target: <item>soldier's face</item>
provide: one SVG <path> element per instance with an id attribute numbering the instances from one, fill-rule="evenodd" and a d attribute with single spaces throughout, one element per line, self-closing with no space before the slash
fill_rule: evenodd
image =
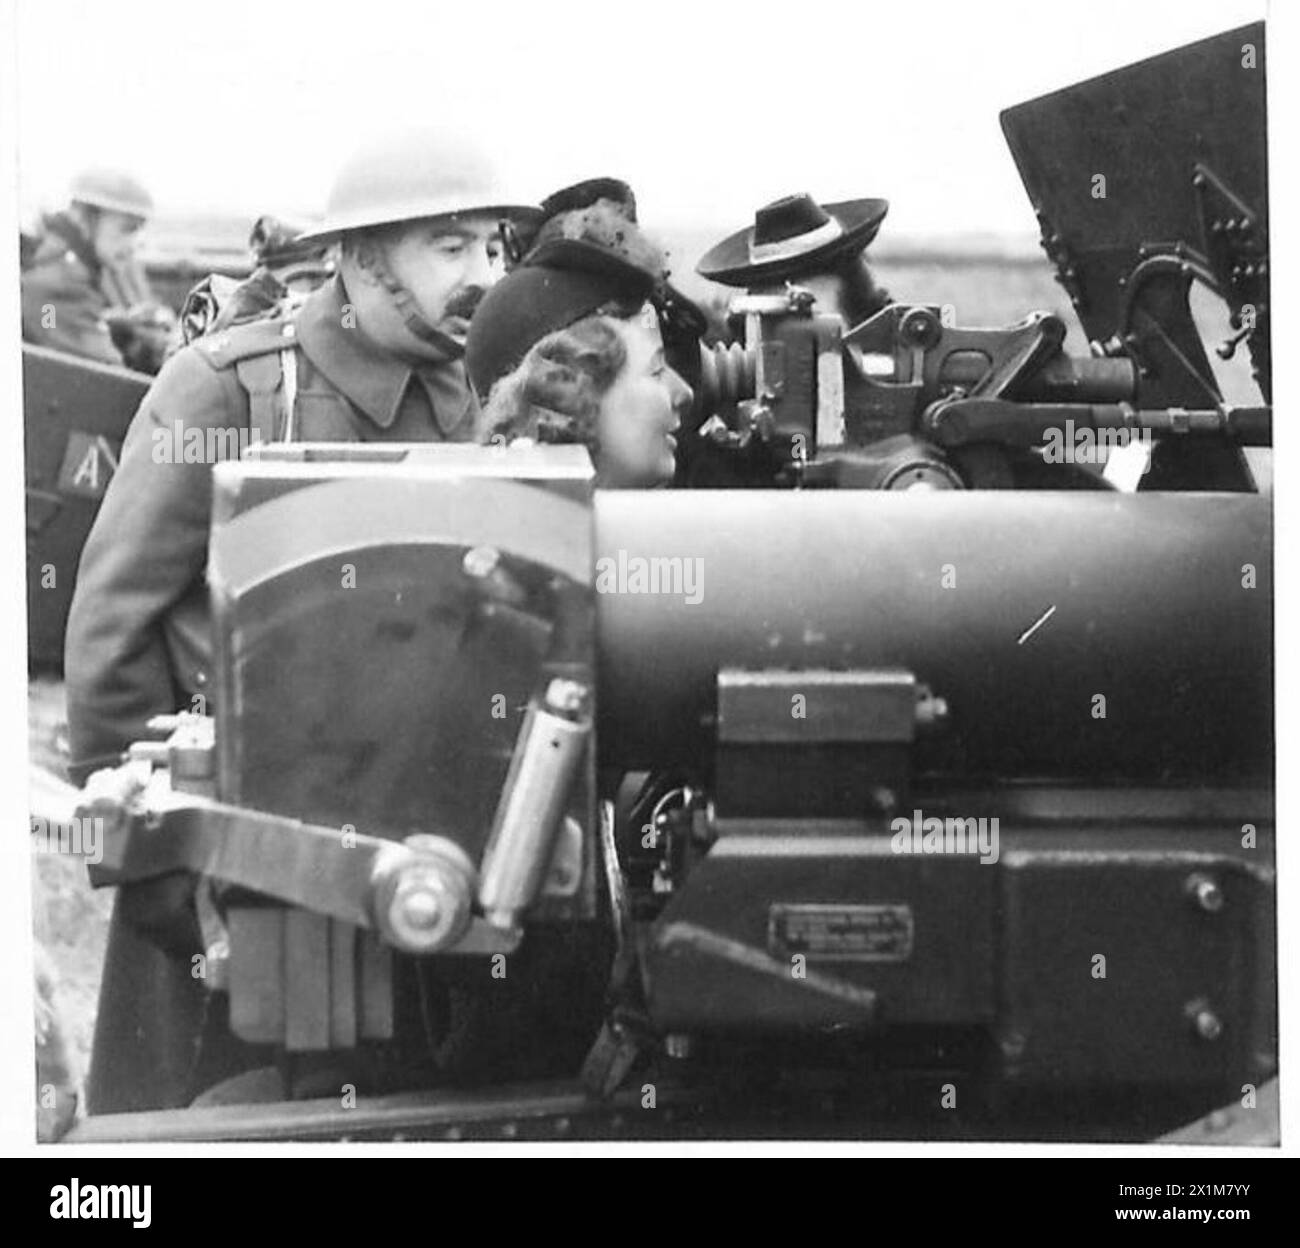
<path id="1" fill-rule="evenodd" d="M 469 331 L 469 320 L 484 292 L 504 274 L 504 260 L 498 215 L 476 213 L 417 221 L 394 237 L 385 250 L 388 267 L 397 281 L 413 295 L 425 317 L 441 332 L 463 344 Z"/>
<path id="2" fill-rule="evenodd" d="M 144 223 L 141 218 L 102 209 L 95 224 L 92 242 L 96 255 L 102 263 L 111 267 L 122 267 L 133 259 L 140 229 Z"/>
<path id="3" fill-rule="evenodd" d="M 606 488 L 645 488 L 669 483 L 675 471 L 675 434 L 693 398 L 690 388 L 666 362 L 660 332 L 652 309 L 647 306 L 639 320 L 613 320 L 628 352 L 624 367 L 603 397 L 597 421 L 598 448 L 596 462 L 598 484 Z"/>

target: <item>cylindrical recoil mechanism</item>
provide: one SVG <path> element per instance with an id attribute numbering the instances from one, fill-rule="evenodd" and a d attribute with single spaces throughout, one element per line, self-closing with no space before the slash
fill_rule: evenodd
<path id="1" fill-rule="evenodd" d="M 489 923 L 498 928 L 514 928 L 540 891 L 554 848 L 556 834 L 563 819 L 571 787 L 580 767 L 591 729 L 589 688 L 575 680 L 551 679 L 542 698 L 531 702 L 517 742 L 482 863 L 478 900 Z"/>

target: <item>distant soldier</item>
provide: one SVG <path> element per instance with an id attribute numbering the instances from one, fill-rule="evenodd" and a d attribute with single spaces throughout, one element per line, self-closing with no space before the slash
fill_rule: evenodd
<path id="1" fill-rule="evenodd" d="M 22 272 L 22 330 L 25 341 L 103 362 L 150 372 L 158 371 L 174 322 L 171 312 L 156 302 L 135 256 L 137 235 L 154 210 L 148 190 L 126 173 L 109 170 L 88 170 L 73 180 L 67 209 L 43 217 L 38 234 L 24 241 Z"/>
<path id="2" fill-rule="evenodd" d="M 446 137 L 418 134 L 369 146 L 344 166 L 333 187 L 323 225 L 300 240 L 337 243 L 338 273 L 292 310 L 206 334 L 168 359 L 131 425 L 117 469 L 83 553 L 68 626 L 65 663 L 73 776 L 80 782 L 95 768 L 115 765 L 130 742 L 146 737 L 149 718 L 180 709 L 210 710 L 211 645 L 205 572 L 212 493 L 212 457 L 188 455 L 189 434 L 224 453 L 249 441 L 466 441 L 474 439 L 479 412 L 462 361 L 469 320 L 482 296 L 504 271 L 502 220 L 517 221 L 524 232 L 535 229 L 540 212 L 505 195 L 479 156 Z M 188 957 L 199 948 L 191 887 L 183 879 L 121 889 L 111 929 L 86 1098 L 92 1113 L 186 1103 L 219 1069 L 200 1060 L 195 1028 L 204 1008 L 202 987 L 190 977 Z"/>
<path id="3" fill-rule="evenodd" d="M 204 335 L 281 311 L 288 311 L 335 274 L 335 264 L 329 256 L 329 241 L 316 238 L 299 241 L 304 229 L 266 213 L 255 221 L 248 240 L 253 273 L 242 279 L 213 274 L 190 290 L 180 314 L 184 344 Z"/>

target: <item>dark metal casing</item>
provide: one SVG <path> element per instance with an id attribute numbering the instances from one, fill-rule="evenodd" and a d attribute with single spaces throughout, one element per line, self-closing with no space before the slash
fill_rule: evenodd
<path id="1" fill-rule="evenodd" d="M 1208 38 L 1005 110 L 1001 117 L 1004 132 L 1038 217 L 1046 249 L 1090 339 L 1119 348 L 1142 363 L 1139 406 L 1204 405 L 1216 382 L 1186 303 L 1186 288 L 1195 275 L 1218 283 L 1233 313 L 1250 304 L 1259 327 L 1249 340 L 1263 395 L 1269 397 L 1267 144 L 1264 23 L 1257 23 Z"/>
<path id="2" fill-rule="evenodd" d="M 707 850 L 668 899 L 646 948 L 650 1015 L 669 1034 L 850 1036 L 890 1043 L 917 1026 L 979 1035 L 996 1078 L 1013 1085 L 1197 1087 L 1209 1106 L 1275 1070 L 1270 504 L 1259 496 L 789 492 L 678 495 L 667 508 L 648 495 L 602 494 L 596 498 L 598 556 L 698 561 L 696 603 L 674 594 L 599 594 L 600 744 L 603 766 L 683 771 L 714 796 Z M 996 826 L 993 854 L 899 851 L 895 821 L 915 814 Z M 910 673 L 947 707 L 942 729 L 907 742 L 893 713 L 898 671 Z"/>
<path id="3" fill-rule="evenodd" d="M 81 552 L 116 465 L 127 429 L 152 379 L 143 374 L 27 344 L 22 347 L 23 362 L 27 544 L 28 665 L 61 668 L 67 619 Z"/>
<path id="4" fill-rule="evenodd" d="M 209 576 L 214 603 L 218 750 L 216 796 L 224 801 L 396 842 L 417 833 L 447 839 L 474 865 L 480 862 L 529 698 L 551 678 L 592 682 L 590 463 L 577 448 L 548 455 L 447 445 L 386 448 L 302 445 L 265 449 L 251 460 L 217 467 Z M 353 927 L 299 911 L 272 909 L 243 894 L 229 902 L 232 937 L 231 1011 L 244 1039 L 281 1042 L 291 1049 L 347 1047 L 353 1037 L 385 1039 L 400 1030 L 402 957 Z M 566 924 L 595 914 L 595 857 L 578 844 L 563 887 L 548 888 L 528 911 L 531 922 Z M 565 809 L 576 828 L 594 828 L 594 759 L 586 749 Z M 352 1024 L 335 1026 L 340 1002 Z"/>

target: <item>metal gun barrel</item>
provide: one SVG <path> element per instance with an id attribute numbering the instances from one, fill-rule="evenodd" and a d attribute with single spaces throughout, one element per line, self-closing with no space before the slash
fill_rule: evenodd
<path id="1" fill-rule="evenodd" d="M 1259 776 L 1272 754 L 1271 542 L 1268 500 L 1256 497 L 1034 493 L 708 492 L 671 495 L 602 491 L 596 499 L 597 556 L 611 570 L 658 558 L 660 592 L 638 592 L 632 575 L 598 579 L 598 744 L 602 764 L 631 768 L 696 763 L 710 754 L 718 669 L 907 667 L 950 706 L 950 730 L 916 748 L 918 765 L 969 776 L 1086 777 L 1091 781 Z M 675 560 L 687 593 L 671 592 Z"/>

